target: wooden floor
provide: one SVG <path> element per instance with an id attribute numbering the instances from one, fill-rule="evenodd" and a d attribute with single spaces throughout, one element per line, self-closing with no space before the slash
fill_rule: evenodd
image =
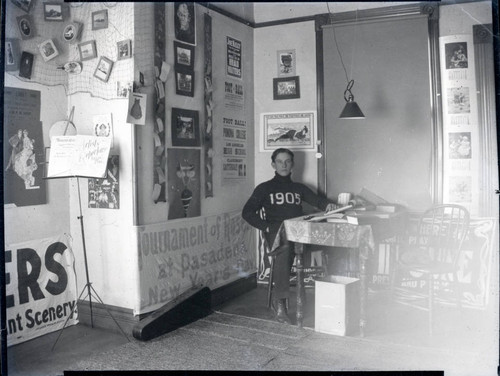
<path id="1" fill-rule="evenodd" d="M 426 316 L 425 312 L 389 302 L 385 293 L 370 293 L 368 305 L 368 324 L 365 337 L 373 341 L 375 347 L 379 343 L 394 343 L 406 346 L 425 346 L 436 348 L 456 349 L 456 351 L 467 351 L 472 349 L 490 354 L 493 350 L 497 355 L 498 341 L 495 331 L 499 329 L 492 323 L 497 321 L 490 312 L 464 309 L 460 311 L 451 307 L 441 307 L 436 314 L 436 330 L 432 337 L 428 335 Z M 105 330 L 92 328 L 80 324 L 64 329 L 57 343 L 58 331 L 8 348 L 8 363 L 9 375 L 23 375 L 44 376 L 63 375 L 63 370 L 68 369 L 79 360 L 88 358 L 97 353 L 102 353 L 128 342 L 126 336 Z M 216 311 L 273 321 L 272 313 L 266 307 L 266 287 L 259 284 L 257 288 L 217 307 L 212 307 Z M 306 301 L 304 327 L 314 329 L 314 290 L 309 288 L 306 292 Z M 291 299 L 289 309 L 293 317 L 295 311 L 295 301 Z"/>

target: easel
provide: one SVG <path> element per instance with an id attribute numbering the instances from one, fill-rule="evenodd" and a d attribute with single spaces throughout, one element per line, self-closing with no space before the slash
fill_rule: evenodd
<path id="1" fill-rule="evenodd" d="M 90 315 L 91 321 L 91 326 L 93 329 L 93 317 L 92 298 L 92 294 L 94 294 L 96 299 L 105 309 L 108 314 L 113 320 L 127 340 L 130 342 L 130 340 L 119 324 L 111 313 L 106 306 L 90 282 L 88 265 L 84 230 L 80 187 L 79 180 L 79 176 L 73 176 L 76 180 L 78 191 L 79 213 L 80 214 L 77 218 L 79 219 L 80 223 L 82 238 L 82 243 L 83 249 L 85 270 L 86 276 L 86 283 L 81 292 L 78 298 L 77 303 L 80 299 L 86 290 L 87 294 L 84 298 L 88 296 L 89 300 Z M 71 312 L 68 316 L 57 338 L 52 347 L 52 352 L 59 339 L 69 320 L 73 315 L 77 307 L 77 304 L 75 304 Z"/>

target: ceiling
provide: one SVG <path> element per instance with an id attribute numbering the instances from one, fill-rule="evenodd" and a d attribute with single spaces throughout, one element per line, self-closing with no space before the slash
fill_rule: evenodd
<path id="1" fill-rule="evenodd" d="M 332 13 L 338 13 L 363 9 L 387 7 L 419 2 L 394 2 L 390 1 L 384 2 L 371 2 L 328 2 L 327 8 L 327 2 L 211 2 L 210 4 L 230 13 L 251 23 L 256 24 L 309 16 L 327 13 L 329 8 Z"/>

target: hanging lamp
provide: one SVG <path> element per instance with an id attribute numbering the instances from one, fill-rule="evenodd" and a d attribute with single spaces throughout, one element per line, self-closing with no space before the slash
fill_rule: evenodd
<path id="1" fill-rule="evenodd" d="M 328 2 L 327 1 L 327 5 L 330 21 L 331 26 L 332 24 L 332 29 L 337 52 L 338 52 L 341 62 L 343 68 L 345 73 L 347 82 L 347 86 L 344 92 L 344 98 L 346 102 L 345 106 L 340 115 L 339 118 L 344 119 L 365 119 L 365 116 L 358 105 L 354 100 L 354 96 L 352 92 L 352 88 L 354 84 L 354 80 L 348 78 L 348 76 L 338 44 L 335 33 L 335 28 L 333 25 L 332 18 L 333 16 L 330 10 Z M 356 21 L 357 19 L 357 12 L 356 14 Z"/>

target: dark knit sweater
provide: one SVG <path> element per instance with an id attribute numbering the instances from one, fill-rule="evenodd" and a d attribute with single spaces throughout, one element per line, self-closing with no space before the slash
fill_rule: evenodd
<path id="1" fill-rule="evenodd" d="M 268 181 L 262 183 L 256 187 L 252 195 L 248 200 L 245 205 L 242 212 L 242 217 L 252 226 L 264 231 L 269 227 L 271 232 L 277 231 L 281 223 L 285 220 L 303 215 L 302 202 L 306 202 L 311 205 L 324 211 L 329 202 L 327 199 L 319 197 L 310 189 L 303 184 L 292 181 L 290 175 L 283 177 L 275 172 L 275 177 Z M 264 219 L 260 218 L 259 211 L 264 208 Z"/>

